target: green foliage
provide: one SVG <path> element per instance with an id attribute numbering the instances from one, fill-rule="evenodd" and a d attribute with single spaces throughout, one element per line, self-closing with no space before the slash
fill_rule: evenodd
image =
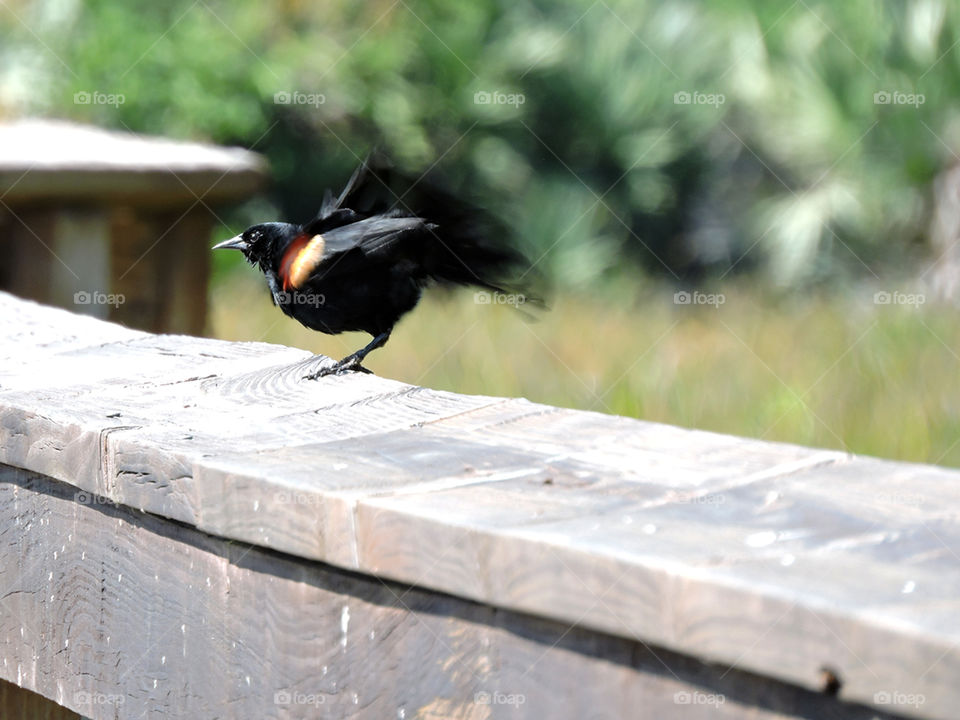
<path id="1" fill-rule="evenodd" d="M 276 180 L 274 199 L 283 215 L 296 220 L 313 212 L 322 188 L 340 183 L 360 155 L 377 142 L 411 170 L 438 164 L 480 199 L 510 217 L 543 271 L 568 287 L 590 287 L 641 266 L 672 278 L 708 270 L 721 274 L 760 267 L 783 284 L 850 273 L 870 278 L 902 265 L 926 231 L 931 179 L 954 160 L 960 137 L 958 117 L 960 8 L 944 0 L 830 2 L 649 0 L 474 1 L 278 3 L 173 0 L 167 3 L 60 0 L 34 0 L 1 7 L 0 112 L 36 111 L 135 130 L 252 146 L 270 156 Z M 74 104 L 78 90 L 125 95 L 122 105 Z M 275 93 L 300 92 L 308 104 L 277 104 Z M 891 103 L 876 104 L 875 93 L 890 93 Z M 923 95 L 923 103 L 907 104 L 910 93 Z"/>
<path id="2" fill-rule="evenodd" d="M 945 0 L 803 0 L 518 0 L 280 2 L 9 0 L 0 5 L 0 115 L 42 113 L 144 132 L 240 144 L 267 154 L 273 169 L 275 190 L 230 216 L 239 227 L 268 218 L 303 219 L 315 212 L 323 188 L 341 183 L 372 144 L 379 144 L 410 171 L 438 164 L 457 185 L 508 218 L 540 271 L 568 290 L 538 324 L 524 324 L 503 308 L 430 300 L 399 327 L 387 349 L 371 356 L 372 370 L 405 380 L 465 392 L 511 395 L 723 431 L 960 466 L 960 415 L 955 396 L 957 323 L 948 309 L 873 305 L 869 293 L 771 295 L 729 280 L 735 272 L 759 271 L 776 284 L 798 288 L 848 275 L 884 288 L 875 277 L 901 273 L 923 249 L 934 175 L 960 158 L 960 7 Z M 225 265 L 240 258 L 215 255 L 212 329 L 223 338 L 282 341 L 341 357 L 361 345 L 355 336 L 320 336 L 280 317 L 255 277 L 232 278 Z M 727 280 L 723 307 L 676 305 L 670 287 L 644 279 L 649 294 L 637 296 L 637 276 L 653 271 L 670 283 L 705 272 Z M 123 104 L 75 104 L 74 94 L 83 91 L 125 96 Z"/>

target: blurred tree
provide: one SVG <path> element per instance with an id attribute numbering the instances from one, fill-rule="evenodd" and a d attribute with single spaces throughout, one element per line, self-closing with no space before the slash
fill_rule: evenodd
<path id="1" fill-rule="evenodd" d="M 459 184 L 512 220 L 543 272 L 569 286 L 600 286 L 610 278 L 646 269 L 672 277 L 760 268 L 784 285 L 850 273 L 871 277 L 885 268 L 898 268 L 924 248 L 933 177 L 955 161 L 960 144 L 960 57 L 960 8 L 943 0 L 825 2 L 778 0 L 595 0 L 488 0 L 343 2 L 228 3 L 221 0 L 175 0 L 160 4 L 103 0 L 7 0 L 0 8 L 0 112 L 56 114 L 116 127 L 253 146 L 270 157 L 277 180 L 273 200 L 282 216 L 296 220 L 312 214 L 323 187 L 339 184 L 368 147 L 377 142 L 411 170 L 438 163 Z M 75 103 L 78 91 L 125 97 L 123 104 Z"/>

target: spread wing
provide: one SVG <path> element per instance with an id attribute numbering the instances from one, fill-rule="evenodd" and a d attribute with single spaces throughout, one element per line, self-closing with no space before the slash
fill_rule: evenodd
<path id="1" fill-rule="evenodd" d="M 319 232 L 375 215 L 387 212 L 398 202 L 399 197 L 393 186 L 397 177 L 392 166 L 384 158 L 371 154 L 358 166 L 339 195 L 335 198 L 330 190 L 326 191 L 318 214 L 306 227 L 307 232 Z"/>
<path id="2" fill-rule="evenodd" d="M 298 265 L 297 283 L 328 273 L 362 271 L 364 262 L 372 260 L 403 264 L 418 281 L 428 279 L 447 284 L 473 285 L 502 292 L 528 285 L 532 268 L 515 246 L 512 228 L 480 208 L 458 198 L 442 184 L 429 177 L 410 178 L 396 169 L 382 157 L 370 155 L 355 171 L 339 196 L 326 193 L 317 217 L 303 227 L 303 237 L 296 251 L 306 253 Z M 318 253 L 319 243 L 310 240 L 318 235 L 323 237 L 322 253 Z M 531 300 L 534 294 L 525 290 L 524 296 Z"/>
<path id="3" fill-rule="evenodd" d="M 323 233 L 306 229 L 291 242 L 280 263 L 279 274 L 284 290 L 302 288 L 313 277 L 332 271 L 339 266 L 341 272 L 352 269 L 355 263 L 396 258 L 404 254 L 402 244 L 405 239 L 416 234 L 422 234 L 434 227 L 419 218 L 407 217 L 376 216 L 330 229 Z"/>

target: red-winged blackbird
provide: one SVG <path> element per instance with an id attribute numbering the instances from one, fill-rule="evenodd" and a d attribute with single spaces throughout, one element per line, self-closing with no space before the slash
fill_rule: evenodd
<path id="1" fill-rule="evenodd" d="M 371 343 L 335 364 L 321 369 L 306 379 L 353 370 L 365 370 L 361 364 L 367 354 L 386 343 L 396 322 L 416 305 L 424 287 L 432 283 L 474 285 L 491 292 L 524 297 L 509 280 L 530 269 L 523 256 L 508 245 L 506 229 L 485 212 L 459 200 L 425 180 L 411 183 L 383 164 L 373 165 L 368 159 L 355 172 L 337 199 L 327 190 L 317 217 L 303 225 L 275 222 L 254 225 L 239 235 L 213 247 L 238 249 L 265 274 L 274 302 L 283 312 L 309 328 L 329 334 L 361 330 L 373 336 Z"/>

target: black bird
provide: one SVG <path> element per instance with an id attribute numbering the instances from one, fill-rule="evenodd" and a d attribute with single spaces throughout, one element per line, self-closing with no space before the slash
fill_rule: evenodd
<path id="1" fill-rule="evenodd" d="M 495 302 L 523 303 L 537 300 L 522 293 L 512 280 L 529 267 L 523 256 L 509 245 L 507 231 L 488 214 L 460 200 L 424 179 L 411 183 L 383 163 L 377 164 L 368 159 L 356 170 L 338 198 L 327 191 L 317 217 L 303 225 L 275 222 L 254 225 L 235 237 L 215 245 L 213 249 L 238 249 L 265 274 L 275 304 L 285 313 L 307 327 L 329 334 L 362 330 L 374 337 L 369 344 L 333 365 L 321 369 L 306 379 L 355 370 L 368 371 L 360 364 L 371 351 L 386 344 L 397 321 L 417 304 L 425 287 L 433 283 L 473 285 L 495 295 Z"/>

